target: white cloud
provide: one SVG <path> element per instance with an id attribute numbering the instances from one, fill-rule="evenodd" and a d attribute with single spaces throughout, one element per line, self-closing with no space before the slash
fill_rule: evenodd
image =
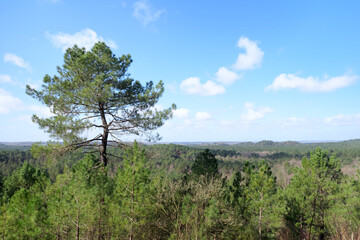
<path id="1" fill-rule="evenodd" d="M 272 84 L 268 86 L 265 90 L 293 89 L 298 89 L 304 92 L 330 92 L 335 90 L 339 88 L 343 88 L 348 86 L 355 82 L 355 81 L 359 77 L 355 75 L 346 75 L 328 78 L 326 78 L 323 80 L 310 76 L 306 78 L 299 77 L 293 74 L 281 74 L 276 77 Z"/>
<path id="2" fill-rule="evenodd" d="M 31 71 L 31 67 L 29 63 L 25 61 L 24 60 L 24 59 L 12 53 L 6 53 L 4 56 L 4 61 L 7 62 L 8 62 L 17 66 L 25 69 L 29 71 Z"/>
<path id="3" fill-rule="evenodd" d="M 252 41 L 245 37 L 241 37 L 238 42 L 237 45 L 240 49 L 241 48 L 245 49 L 245 53 L 238 54 L 238 58 L 235 64 L 233 65 L 234 69 L 239 70 L 249 70 L 261 67 L 262 60 L 263 58 L 264 52 L 260 49 L 255 41 Z"/>
<path id="4" fill-rule="evenodd" d="M 18 98 L 14 97 L 8 92 L 3 89 L 0 88 L 0 114 L 7 114 L 11 112 L 9 111 L 17 110 L 21 109 L 23 105 L 21 100 Z"/>
<path id="5" fill-rule="evenodd" d="M 189 117 L 189 109 L 183 108 L 178 108 L 180 109 L 176 109 L 173 113 L 174 117 L 182 119 L 185 119 Z"/>
<path id="6" fill-rule="evenodd" d="M 22 115 L 17 118 L 19 120 L 25 122 L 29 124 L 33 124 L 32 119 L 32 115 L 28 114 L 24 115 Z"/>
<path id="7" fill-rule="evenodd" d="M 229 85 L 236 81 L 239 77 L 236 73 L 231 71 L 224 67 L 221 67 L 215 75 L 216 75 L 216 81 L 217 81 L 225 85 Z"/>
<path id="8" fill-rule="evenodd" d="M 197 112 L 195 118 L 197 119 L 195 120 L 202 121 L 211 119 L 211 115 L 209 113 L 205 112 Z"/>
<path id="9" fill-rule="evenodd" d="M 161 14 L 165 13 L 165 10 L 157 10 L 152 7 L 148 2 L 147 0 L 142 0 L 134 3 L 134 7 L 133 16 L 138 20 L 145 26 L 152 22 L 156 21 L 161 15 Z"/>
<path id="10" fill-rule="evenodd" d="M 212 96 L 225 93 L 225 88 L 222 86 L 211 81 L 207 81 L 205 84 L 201 84 L 199 78 L 197 77 L 191 77 L 186 79 L 181 83 L 180 88 L 184 91 L 190 94 L 198 94 L 204 96 Z"/>
<path id="11" fill-rule="evenodd" d="M 55 115 L 52 113 L 51 114 L 50 108 L 43 106 L 34 105 L 30 105 L 29 107 L 28 105 L 28 109 L 32 111 L 34 113 L 40 117 L 45 117 L 47 118 L 53 116 Z"/>
<path id="12" fill-rule="evenodd" d="M 295 127 L 298 126 L 302 126 L 308 122 L 308 120 L 306 119 L 294 117 L 291 117 L 286 119 L 280 123 L 284 126 L 291 126 Z"/>
<path id="13" fill-rule="evenodd" d="M 65 52 L 67 48 L 73 47 L 75 44 L 79 47 L 85 47 L 87 51 L 88 50 L 92 48 L 94 44 L 100 41 L 104 42 L 110 47 L 116 49 L 117 47 L 116 43 L 114 41 L 110 40 L 106 40 L 101 36 L 100 36 L 94 31 L 91 29 L 88 28 L 84 29 L 79 32 L 73 34 L 63 33 L 61 32 L 57 34 L 51 34 L 48 32 L 45 33 L 46 37 L 52 42 L 55 47 L 60 48 Z"/>
<path id="14" fill-rule="evenodd" d="M 184 80 L 180 85 L 181 89 L 191 94 L 197 94 L 207 96 L 221 94 L 225 93 L 225 89 L 224 85 L 229 86 L 241 77 L 238 73 L 234 72 L 223 66 L 219 68 L 215 75 L 215 80 L 223 85 L 216 83 L 210 80 L 203 84 L 200 83 L 200 79 L 197 77 L 191 77 Z M 237 61 L 233 66 L 236 71 L 243 70 L 248 70 L 256 68 L 261 66 L 262 59 L 264 54 L 258 46 L 256 42 L 252 41 L 245 37 L 241 37 L 238 42 L 238 48 L 245 48 L 245 53 L 239 54 Z"/>
<path id="15" fill-rule="evenodd" d="M 258 107 L 256 108 L 253 103 L 246 102 L 245 105 L 246 113 L 242 114 L 242 120 L 248 122 L 249 122 L 264 118 L 267 113 L 273 112 L 273 109 L 265 107 Z"/>
<path id="16" fill-rule="evenodd" d="M 354 114 L 348 115 L 341 114 L 334 116 L 325 118 L 324 122 L 329 125 L 336 126 L 347 126 L 356 125 L 360 125 L 360 113 L 356 114 Z"/>
<path id="17" fill-rule="evenodd" d="M 11 77 L 8 75 L 6 75 L 0 74 L 0 82 L 3 83 L 8 83 L 12 82 Z"/>

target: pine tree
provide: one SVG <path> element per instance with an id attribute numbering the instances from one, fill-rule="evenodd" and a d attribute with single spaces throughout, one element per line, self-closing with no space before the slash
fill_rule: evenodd
<path id="1" fill-rule="evenodd" d="M 206 149 L 206 150 L 202 152 L 197 155 L 195 160 L 191 167 L 191 172 L 193 177 L 197 178 L 200 176 L 205 176 L 208 180 L 212 178 L 219 177 L 220 175 L 218 171 L 218 164 L 217 160 L 213 154 L 211 153 L 209 149 Z"/>
<path id="2" fill-rule="evenodd" d="M 139 149 L 138 144 L 135 142 L 131 150 L 128 151 L 124 159 L 122 168 L 117 170 L 118 171 L 115 183 L 115 196 L 112 209 L 113 215 L 112 221 L 117 225 L 117 233 L 116 237 L 120 238 L 124 238 L 127 236 L 130 240 L 135 239 L 147 239 L 146 235 L 150 232 L 149 227 L 150 223 L 149 219 L 152 215 L 155 206 L 154 205 L 155 193 L 150 180 L 150 173 L 149 169 L 145 167 L 145 155 L 144 151 Z"/>
<path id="3" fill-rule="evenodd" d="M 45 193 L 46 189 L 50 184 L 50 180 L 46 172 L 40 170 L 25 162 L 24 165 L 6 178 L 4 184 L 5 192 L 1 208 L 0 223 L 0 232 L 3 239 L 46 239 L 50 237 L 49 232 L 47 204 L 47 198 Z"/>
<path id="4" fill-rule="evenodd" d="M 88 154 L 78 163 L 70 169 L 66 169 L 64 174 L 58 175 L 55 183 L 48 189 L 47 193 L 49 197 L 49 218 L 52 225 L 53 235 L 60 239 L 64 238 L 66 239 L 103 238 L 109 231 L 103 227 L 107 224 L 106 210 L 107 203 L 102 201 L 107 195 L 108 185 L 106 172 L 98 170 L 99 166 L 99 162 L 94 155 Z"/>
<path id="5" fill-rule="evenodd" d="M 326 239 L 329 232 L 326 226 L 326 218 L 329 210 L 334 204 L 333 196 L 338 192 L 340 182 L 342 177 L 339 159 L 335 159 L 335 155 L 329 156 L 327 152 L 318 148 L 310 154 L 310 158 L 303 157 L 301 167 L 295 174 L 286 190 L 286 209 L 285 218 L 286 224 L 292 233 L 294 239 L 302 238 L 303 239 Z"/>
<path id="6" fill-rule="evenodd" d="M 273 234 L 271 226 L 275 212 L 274 211 L 275 205 L 276 183 L 276 179 L 272 173 L 268 164 L 263 161 L 260 164 L 259 169 L 255 171 L 248 171 L 248 181 L 247 186 L 244 187 L 244 195 L 247 207 L 246 211 L 249 215 L 250 219 L 249 226 L 254 228 L 249 230 L 253 238 L 265 239 Z M 254 233 L 257 231 L 257 234 Z"/>
<path id="7" fill-rule="evenodd" d="M 26 93 L 49 107 L 54 116 L 43 118 L 33 115 L 32 120 L 53 137 L 62 141 L 65 147 L 72 149 L 87 146 L 98 147 L 102 163 L 106 166 L 108 164 L 107 147 L 109 142 L 120 142 L 119 136 L 126 134 L 146 135 L 157 139 L 158 135 L 148 135 L 154 130 L 163 125 L 165 120 L 169 119 L 172 115 L 172 111 L 176 105 L 164 110 L 153 109 L 164 91 L 163 82 L 159 82 L 156 86 L 150 81 L 144 86 L 138 81 L 133 80 L 127 71 L 132 62 L 131 55 L 124 55 L 118 58 L 104 42 L 97 42 L 90 51 L 75 46 L 66 50 L 63 66 L 57 68 L 58 74 L 53 77 L 46 75 L 43 80 L 42 90 L 39 91 L 26 85 Z M 89 139 L 81 134 L 88 129 L 97 129 L 101 133 Z"/>

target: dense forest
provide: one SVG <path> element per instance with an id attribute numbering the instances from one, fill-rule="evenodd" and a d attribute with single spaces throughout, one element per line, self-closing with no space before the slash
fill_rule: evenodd
<path id="1" fill-rule="evenodd" d="M 0 231 L 3 239 L 360 239 L 360 186 L 359 173 L 344 170 L 351 168 L 357 171 L 360 140 L 342 142 L 308 144 L 292 142 L 270 142 L 227 144 L 222 143 L 182 145 L 168 144 L 144 145 L 135 143 L 120 147 L 114 145 L 109 148 L 110 163 L 105 168 L 99 156 L 89 153 L 88 149 L 81 149 L 58 156 L 46 155 L 46 145 L 36 145 L 32 147 L 1 145 L 0 155 L 1 173 L 0 185 L 1 207 Z"/>

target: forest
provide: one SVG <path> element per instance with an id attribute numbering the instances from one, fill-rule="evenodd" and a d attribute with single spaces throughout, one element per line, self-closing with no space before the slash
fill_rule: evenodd
<path id="1" fill-rule="evenodd" d="M 115 156 L 104 169 L 98 156 L 81 149 L 53 159 L 42 154 L 46 147 L 42 144 L 29 147 L 13 147 L 1 145 L 0 157 L 1 169 L 1 210 L 0 229 L 3 239 L 360 239 L 360 188 L 359 173 L 344 173 L 347 165 L 358 169 L 360 139 L 342 142 L 312 144 L 264 141 L 255 143 L 226 144 L 222 143 L 185 145 L 166 144 L 146 145 L 135 143 L 124 147 L 110 146 L 109 151 Z"/>
<path id="2" fill-rule="evenodd" d="M 173 144 L 148 144 L 144 141 L 124 142 L 121 137 L 129 135 L 152 141 L 161 139 L 154 131 L 165 124 L 176 109 L 175 103 L 167 108 L 160 108 L 156 105 L 164 91 L 164 82 L 155 84 L 151 81 L 144 84 L 131 78 L 127 71 L 132 62 L 131 55 L 115 56 L 105 42 L 97 42 L 90 51 L 76 46 L 66 49 L 63 66 L 57 68 L 58 75 L 45 75 L 41 89 L 27 85 L 26 93 L 49 108 L 52 114 L 44 118 L 34 114 L 31 119 L 54 140 L 44 144 L 38 143 L 31 146 L 16 146 L 0 145 L 0 234 L 3 239 L 216 239 L 345 239 L 360 239 L 360 185 L 359 174 L 360 140 L 322 143 L 276 142 L 270 141 L 235 143 L 203 143 L 179 145 Z M 83 135 L 89 130 L 99 132 L 91 138 Z"/>

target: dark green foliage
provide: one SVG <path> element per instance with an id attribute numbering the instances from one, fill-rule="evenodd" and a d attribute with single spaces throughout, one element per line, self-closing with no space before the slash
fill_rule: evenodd
<path id="1" fill-rule="evenodd" d="M 210 151 L 209 149 L 204 150 L 206 151 L 201 152 L 197 155 L 195 160 L 192 166 L 191 167 L 191 174 L 196 178 L 203 176 L 207 179 L 209 179 L 214 178 L 219 176 L 217 159 L 215 157 Z"/>
<path id="2" fill-rule="evenodd" d="M 340 169 L 340 161 L 336 156 L 320 149 L 310 153 L 309 158 L 303 158 L 301 168 L 296 167 L 293 162 L 283 163 L 284 170 L 294 174 L 288 186 L 278 187 L 271 162 L 256 160 L 252 162 L 242 159 L 240 171 L 234 170 L 222 178 L 218 171 L 217 158 L 211 152 L 183 146 L 171 145 L 142 146 L 135 144 L 126 150 L 111 149 L 122 157 L 105 168 L 99 156 L 82 152 L 67 155 L 67 162 L 58 174 L 57 164 L 47 164 L 48 159 L 41 156 L 37 158 L 46 164 L 46 170 L 34 166 L 26 161 L 9 175 L 3 177 L 3 186 L 0 180 L 0 191 L 2 198 L 0 209 L 0 236 L 5 239 L 249 239 L 360 239 L 360 174 L 354 177 L 344 176 Z M 191 166 L 191 177 L 185 178 L 181 171 Z M 171 170 L 165 163 L 172 165 L 176 174 L 166 176 Z M 57 177 L 50 182 L 48 171 Z M 266 146 L 276 146 L 276 143 L 264 142 Z"/>
<path id="3" fill-rule="evenodd" d="M 44 178 L 48 178 L 48 174 L 43 170 L 37 169 L 29 163 L 25 162 L 21 168 L 20 168 L 5 179 L 3 186 L 4 198 L 5 201 L 9 201 L 9 200 L 16 192 L 17 191 L 21 189 L 29 189 L 36 183 L 40 181 Z"/>
<path id="4" fill-rule="evenodd" d="M 1 209 L 1 215 L 0 219 L 3 224 L 0 228 L 4 239 L 49 239 L 49 227 L 47 219 L 48 218 L 47 211 L 46 199 L 44 192 L 47 187 L 50 183 L 48 176 L 45 171 L 38 169 L 27 163 L 22 166 L 5 179 L 4 184 L 4 188 L 3 199 Z"/>
<path id="5" fill-rule="evenodd" d="M 12 148 L 10 149 L 0 150 L 0 171 L 3 175 L 4 176 L 11 174 L 11 173 L 25 162 L 31 163 L 31 164 L 39 166 L 40 164 L 36 162 L 34 158 L 31 155 L 29 148 L 21 150 L 16 148 Z"/>
<path id="6" fill-rule="evenodd" d="M 154 145 L 147 145 L 143 146 L 146 150 L 146 157 L 147 159 L 146 166 L 151 169 L 153 173 L 169 176 L 173 178 L 177 178 L 181 177 L 185 170 L 189 169 L 193 162 L 196 156 L 201 150 L 184 146 L 172 144 L 158 144 Z"/>
<path id="7" fill-rule="evenodd" d="M 239 199 L 243 197 L 244 188 L 243 187 L 241 184 L 242 180 L 241 173 L 242 172 L 238 171 L 234 173 L 227 183 L 227 189 L 225 199 L 234 207 L 238 206 L 239 204 Z M 244 212 L 240 210 L 239 212 Z"/>

